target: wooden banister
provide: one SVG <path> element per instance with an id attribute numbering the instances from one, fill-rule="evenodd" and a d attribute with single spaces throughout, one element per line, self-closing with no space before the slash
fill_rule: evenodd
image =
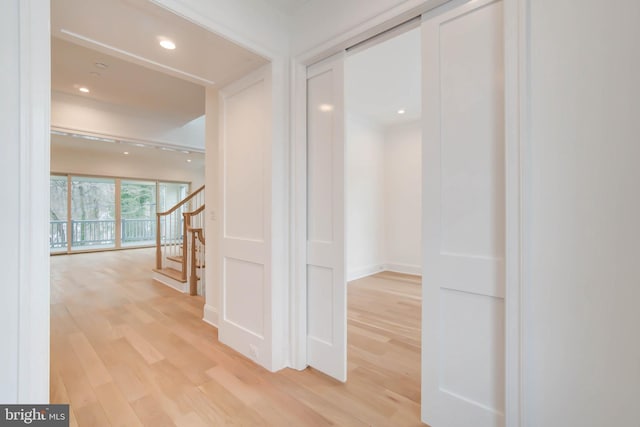
<path id="1" fill-rule="evenodd" d="M 161 236 L 161 218 L 160 214 L 157 214 L 156 221 L 156 270 L 162 270 L 162 259 Z"/>
<path id="2" fill-rule="evenodd" d="M 188 232 L 192 232 L 197 235 L 198 239 L 201 243 L 201 244 L 205 245 L 205 243 L 204 230 L 201 228 L 195 228 L 189 227 L 188 230 Z"/>
<path id="3" fill-rule="evenodd" d="M 194 216 L 204 211 L 205 207 L 205 205 L 202 205 L 201 207 L 197 209 L 192 212 L 188 212 L 187 214 L 191 215 L 189 216 Z"/>
<path id="4" fill-rule="evenodd" d="M 197 295 L 197 283 L 198 279 L 197 275 L 198 261 L 196 254 L 196 244 L 199 240 L 204 246 L 203 228 L 196 228 L 188 227 L 187 231 L 191 234 L 190 257 L 191 262 L 190 263 L 190 277 L 189 281 L 190 291 L 190 295 Z M 200 266 L 201 268 L 204 260 L 200 260 L 201 265 Z M 202 271 L 200 274 L 202 275 Z"/>
<path id="5" fill-rule="evenodd" d="M 169 215 L 191 200 L 194 197 L 202 191 L 204 190 L 205 186 L 203 185 L 184 199 L 167 211 L 165 212 L 158 213 L 158 215 L 163 216 Z"/>

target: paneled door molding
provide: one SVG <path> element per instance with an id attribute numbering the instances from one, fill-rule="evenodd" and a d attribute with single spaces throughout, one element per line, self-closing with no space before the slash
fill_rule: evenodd
<path id="1" fill-rule="evenodd" d="M 530 100 L 529 83 L 530 79 L 529 62 L 530 55 L 529 34 L 529 14 L 530 0 L 504 0 L 504 15 L 505 105 L 505 198 L 506 206 L 505 305 L 505 425 L 509 427 L 520 427 L 525 425 L 526 369 L 526 332 L 527 324 L 525 302 L 530 281 L 529 260 L 531 212 L 530 199 L 531 158 L 530 151 L 530 117 L 529 108 Z"/>

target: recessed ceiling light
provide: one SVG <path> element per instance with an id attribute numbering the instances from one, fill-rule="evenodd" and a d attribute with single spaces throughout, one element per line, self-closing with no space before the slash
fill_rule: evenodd
<path id="1" fill-rule="evenodd" d="M 319 108 L 320 111 L 324 112 L 328 112 L 333 111 L 334 107 L 333 105 L 327 104 L 320 104 L 318 108 Z"/>
<path id="2" fill-rule="evenodd" d="M 84 93 L 88 93 L 91 91 L 87 88 L 85 87 L 81 87 L 80 86 L 79 91 Z"/>
<path id="3" fill-rule="evenodd" d="M 187 159 L 186 161 L 187 163 L 191 163 L 192 160 L 191 159 Z"/>
<path id="4" fill-rule="evenodd" d="M 95 62 L 94 64 L 96 68 L 103 69 L 103 70 L 108 68 L 108 65 L 102 62 Z"/>
<path id="5" fill-rule="evenodd" d="M 403 109 L 399 109 L 397 112 L 397 114 L 401 114 L 399 115 L 405 114 L 406 111 Z"/>
<path id="6" fill-rule="evenodd" d="M 172 41 L 168 39 L 164 39 L 160 41 L 160 46 L 161 46 L 166 49 L 170 50 L 174 50 L 176 47 L 175 43 Z"/>
<path id="7" fill-rule="evenodd" d="M 126 151 L 122 153 L 125 155 L 128 155 L 129 153 L 130 152 Z"/>

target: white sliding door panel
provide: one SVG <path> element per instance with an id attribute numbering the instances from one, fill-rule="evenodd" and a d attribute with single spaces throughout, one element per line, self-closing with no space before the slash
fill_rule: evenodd
<path id="1" fill-rule="evenodd" d="M 423 15 L 423 123 L 424 127 L 423 174 L 423 263 L 423 352 L 422 395 L 423 421 L 435 427 L 495 427 L 504 425 L 505 392 L 504 387 L 504 294 L 505 220 L 503 7 L 501 1 L 476 0 L 464 4 L 453 2 Z"/>
<path id="2" fill-rule="evenodd" d="M 270 219 L 271 172 L 270 161 L 271 139 L 271 88 L 269 67 L 265 67 L 220 90 L 220 111 L 219 192 L 221 199 L 221 227 L 220 258 L 216 264 L 220 271 L 220 303 L 219 340 L 267 368 L 271 365 L 271 288 Z"/>
<path id="3" fill-rule="evenodd" d="M 309 68 L 307 86 L 307 135 L 308 140 L 307 223 L 307 298 L 308 302 L 307 345 L 308 364 L 313 367 L 341 381 L 346 381 L 346 293 L 344 211 L 345 207 L 344 194 L 345 183 L 344 178 L 345 169 L 343 88 L 344 84 L 343 57 L 339 55 Z"/>

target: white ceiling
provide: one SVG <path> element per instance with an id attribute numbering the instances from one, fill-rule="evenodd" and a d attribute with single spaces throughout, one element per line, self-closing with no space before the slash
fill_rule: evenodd
<path id="1" fill-rule="evenodd" d="M 178 122 L 185 123 L 204 114 L 205 98 L 202 86 L 90 49 L 54 37 L 52 41 L 51 86 L 52 90 L 88 98 L 117 105 L 123 105 L 174 118 Z M 82 86 L 89 88 L 91 93 L 83 94 L 77 89 Z M 103 69 L 96 67 L 96 63 L 106 64 L 109 68 Z"/>
<path id="2" fill-rule="evenodd" d="M 204 85 L 212 83 L 220 87 L 268 61 L 145 0 L 54 0 L 52 6 L 52 90 L 88 97 L 113 104 L 131 106 L 163 114 L 172 114 L 185 122 L 204 114 Z M 420 35 L 418 30 L 412 30 L 349 56 L 346 63 L 346 96 L 348 112 L 363 116 L 384 126 L 415 120 L 420 117 Z M 290 14 L 309 0 L 261 0 L 285 13 Z M 175 41 L 177 48 L 171 52 L 162 48 L 157 44 L 160 37 L 168 37 Z M 77 87 L 85 84 L 92 91 L 88 94 L 79 94 Z M 110 65 L 105 71 L 95 67 L 96 61 Z M 396 113 L 401 107 L 407 111 L 403 116 Z"/>
<path id="3" fill-rule="evenodd" d="M 282 12 L 286 14 L 291 15 L 302 5 L 309 2 L 311 0 L 265 0 L 266 3 L 269 4 Z"/>
<path id="4" fill-rule="evenodd" d="M 420 30 L 417 28 L 353 54 L 347 58 L 345 65 L 345 99 L 347 112 L 363 117 L 382 126 L 389 126 L 416 120 L 421 117 L 421 50 Z M 407 111 L 402 115 L 397 114 L 399 108 Z"/>
<path id="5" fill-rule="evenodd" d="M 52 60 L 52 90 L 79 95 L 78 86 L 85 85 L 92 91 L 84 96 L 114 104 L 144 108 L 154 112 L 179 115 L 184 120 L 196 118 L 204 113 L 204 86 L 222 86 L 264 64 L 267 60 L 174 14 L 146 0 L 56 0 L 51 2 Z M 175 42 L 177 48 L 171 51 L 160 47 L 159 40 L 167 37 Z M 105 70 L 98 70 L 94 62 L 104 62 L 110 66 Z M 99 77 L 89 74 L 99 72 Z"/>

